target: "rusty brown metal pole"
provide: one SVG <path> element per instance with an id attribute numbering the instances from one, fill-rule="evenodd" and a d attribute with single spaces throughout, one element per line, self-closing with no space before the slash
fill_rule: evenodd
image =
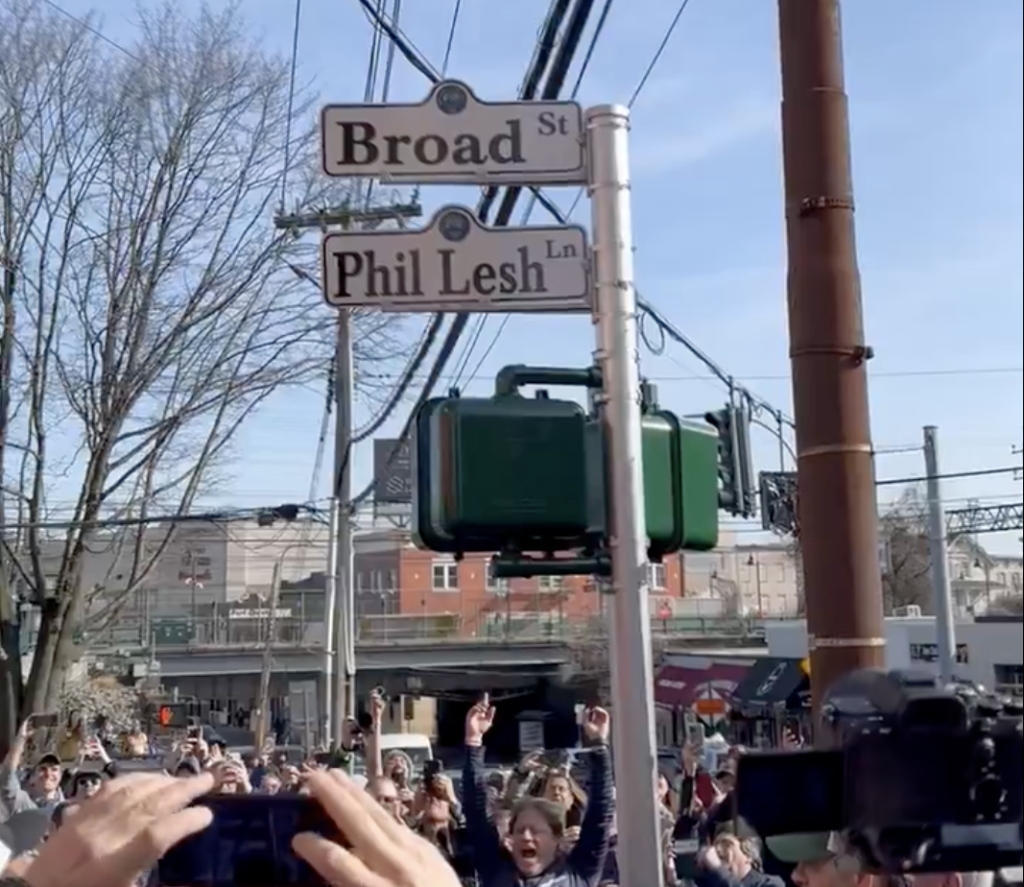
<path id="1" fill-rule="evenodd" d="M 884 629 L 873 452 L 870 431 L 866 363 L 872 354 L 864 340 L 860 284 L 856 255 L 847 98 L 844 87 L 839 4 L 836 0 L 778 0 L 782 78 L 782 123 L 788 256 L 788 307 L 799 491 L 798 511 L 805 587 L 813 697 L 817 702 L 835 679 L 852 669 L 884 665 Z"/>

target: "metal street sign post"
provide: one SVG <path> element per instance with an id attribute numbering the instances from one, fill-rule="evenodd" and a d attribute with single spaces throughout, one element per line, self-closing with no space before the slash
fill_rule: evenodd
<path id="1" fill-rule="evenodd" d="M 416 104 L 327 105 L 321 112 L 322 169 L 329 177 L 368 177 L 414 184 L 442 183 L 463 184 L 584 184 L 586 180 L 585 145 L 582 108 L 576 102 L 544 101 L 491 103 L 479 100 L 466 85 L 456 80 L 438 83 L 423 102 Z"/>
<path id="2" fill-rule="evenodd" d="M 385 311 L 564 312 L 589 311 L 591 302 L 586 231 L 576 226 L 485 228 L 466 208 L 451 206 L 440 209 L 425 228 L 417 231 L 381 230 L 366 232 L 338 232 L 324 235 L 322 251 L 324 295 L 330 305 L 343 308 L 372 307 Z"/>
<path id="3" fill-rule="evenodd" d="M 593 307 L 603 388 L 601 411 L 609 446 L 610 491 L 608 509 L 613 575 L 611 584 L 610 653 L 621 882 L 624 887 L 663 887 L 664 878 L 656 786 L 657 767 L 645 519 L 636 318 L 628 160 L 629 110 L 614 105 L 590 108 L 585 117 L 575 103 L 549 102 L 484 103 L 464 84 L 450 81 L 437 84 L 425 102 L 414 105 L 327 106 L 321 114 L 324 173 L 338 177 L 370 177 L 412 184 L 451 183 L 505 185 L 577 184 L 590 186 L 594 275 L 584 231 L 573 227 L 488 229 L 463 207 L 443 207 L 424 230 L 326 234 L 322 249 L 324 295 L 329 304 L 340 308 L 367 307 L 399 311 L 574 311 Z"/>
<path id="4" fill-rule="evenodd" d="M 649 584 L 647 578 L 647 529 L 645 524 L 639 367 L 637 353 L 637 309 L 634 279 L 628 151 L 629 110 L 611 105 L 587 109 L 590 156 L 590 190 L 594 247 L 594 294 L 598 358 L 602 376 L 604 401 L 600 409 L 608 443 L 609 489 L 608 515 L 612 566 L 612 594 L 609 621 L 614 748 L 619 832 L 618 853 L 622 887 L 660 887 L 664 882 L 656 785 L 657 764 Z"/>

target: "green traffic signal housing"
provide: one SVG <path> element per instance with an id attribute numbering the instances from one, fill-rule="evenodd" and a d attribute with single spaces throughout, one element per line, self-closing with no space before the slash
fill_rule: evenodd
<path id="1" fill-rule="evenodd" d="M 446 554 L 489 553 L 583 553 L 579 571 L 568 561 L 547 561 L 547 572 L 591 572 L 584 561 L 608 550 L 608 451 L 603 423 L 575 402 L 538 397 L 530 400 L 515 391 L 488 398 L 445 397 L 429 400 L 417 414 L 414 429 L 414 537 L 418 547 Z M 645 515 L 651 561 L 682 550 L 708 551 L 719 543 L 719 438 L 708 424 L 688 422 L 665 410 L 647 409 L 642 427 Z M 541 559 L 532 574 L 545 573 Z"/>
<path id="2" fill-rule="evenodd" d="M 642 443 L 645 513 L 650 559 L 657 562 L 670 554 L 685 550 L 706 551 L 717 547 L 719 534 L 718 451 L 717 435 L 705 425 L 689 422 L 668 411 L 654 410 L 643 417 Z"/>
<path id="3" fill-rule="evenodd" d="M 520 551 L 550 552 L 570 550 L 594 544 L 592 486 L 587 470 L 585 433 L 587 421 L 585 410 L 575 402 L 542 398 L 528 399 L 516 393 L 486 398 L 441 397 L 427 402 L 416 417 L 414 446 L 415 476 L 414 528 L 417 544 L 431 551 L 455 554 L 497 551 L 512 548 Z"/>

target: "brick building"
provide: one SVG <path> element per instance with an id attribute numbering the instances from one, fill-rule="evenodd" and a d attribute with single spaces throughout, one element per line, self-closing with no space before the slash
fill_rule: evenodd
<path id="1" fill-rule="evenodd" d="M 358 613 L 368 628 L 376 615 L 407 618 L 410 624 L 419 623 L 477 636 L 522 627 L 543 630 L 545 625 L 554 627 L 566 622 L 579 623 L 601 615 L 602 603 L 590 577 L 550 577 L 504 580 L 494 579 L 489 568 L 489 555 L 468 555 L 462 561 L 417 549 L 402 530 L 361 534 L 357 539 L 355 565 Z M 649 566 L 654 612 L 682 595 L 679 558 L 670 558 L 663 564 Z M 379 620 L 394 625 L 397 619 Z"/>

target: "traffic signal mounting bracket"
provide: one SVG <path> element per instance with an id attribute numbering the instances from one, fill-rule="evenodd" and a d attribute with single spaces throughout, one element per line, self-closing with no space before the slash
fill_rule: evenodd
<path id="1" fill-rule="evenodd" d="M 497 579 L 526 578 L 534 578 L 544 576 L 572 576 L 585 575 L 611 577 L 611 557 L 605 553 L 564 558 L 527 556 L 512 552 L 506 552 L 492 557 L 491 568 L 493 577 Z"/>
<path id="2" fill-rule="evenodd" d="M 536 367 L 525 365 L 509 365 L 502 368 L 495 377 L 495 396 L 512 396 L 521 394 L 520 389 L 528 385 L 553 385 L 563 387 L 574 387 L 592 389 L 600 389 L 603 384 L 602 376 L 597 366 L 581 369 L 546 367 Z"/>

